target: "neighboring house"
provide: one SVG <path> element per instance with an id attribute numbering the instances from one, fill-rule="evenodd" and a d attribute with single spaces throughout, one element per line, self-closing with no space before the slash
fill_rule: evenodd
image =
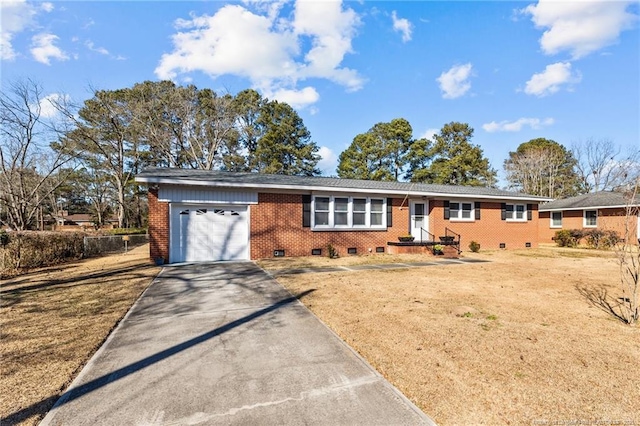
<path id="1" fill-rule="evenodd" d="M 281 256 L 327 255 L 328 245 L 332 245 L 340 255 L 382 252 L 398 248 L 398 237 L 408 234 L 415 236 L 415 246 L 432 244 L 444 235 L 461 235 L 463 250 L 473 239 L 486 249 L 536 247 L 538 243 L 538 203 L 550 199 L 489 188 L 355 180 L 321 177 L 308 177 L 158 168 L 145 170 L 136 177 L 137 182 L 148 183 L 150 252 L 152 258 L 163 258 L 165 262 L 253 259 Z"/>
<path id="2" fill-rule="evenodd" d="M 93 216 L 89 214 L 70 214 L 66 211 L 59 211 L 54 217 L 56 222 L 55 229 L 58 230 L 75 231 L 79 229 L 95 228 L 95 225 Z M 110 218 L 105 221 L 106 223 L 101 227 L 104 229 L 110 229 L 116 227 L 118 223 L 117 219 Z"/>
<path id="3" fill-rule="evenodd" d="M 632 240 L 640 238 L 640 214 L 636 219 L 635 215 L 627 223 L 626 218 L 626 208 L 630 203 L 623 193 L 615 192 L 597 192 L 564 199 L 560 199 L 541 205 L 540 210 L 539 230 L 540 242 L 546 243 L 551 242 L 556 232 L 563 229 L 577 229 L 588 230 L 592 229 L 611 230 L 615 231 L 623 238 L 626 226 L 628 226 Z M 640 199 L 636 198 L 631 205 L 636 207 L 640 206 Z"/>

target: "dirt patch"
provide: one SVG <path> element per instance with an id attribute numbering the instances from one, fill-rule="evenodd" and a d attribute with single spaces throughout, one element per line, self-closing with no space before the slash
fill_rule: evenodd
<path id="1" fill-rule="evenodd" d="M 612 254 L 593 251 L 540 249 L 523 251 L 497 251 L 465 255 L 492 262 L 430 266 L 409 269 L 307 274 L 279 277 L 278 281 L 294 293 L 316 289 L 302 301 L 400 390 L 440 424 L 570 424 L 585 424 L 590 421 L 640 423 L 637 404 L 640 399 L 640 349 L 640 327 L 629 327 L 614 319 L 585 298 L 583 292 L 604 288 L 613 296 L 618 292 L 618 266 Z"/>
<path id="2" fill-rule="evenodd" d="M 86 260 L 34 271 L 0 282 L 0 357 L 2 364 L 0 379 L 0 418 L 8 424 L 36 424 L 42 418 L 146 287 L 161 269 L 149 263 L 148 244 L 127 253 Z"/>

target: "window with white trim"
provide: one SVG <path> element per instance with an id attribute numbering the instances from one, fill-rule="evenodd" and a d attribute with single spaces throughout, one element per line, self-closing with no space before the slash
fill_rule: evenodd
<path id="1" fill-rule="evenodd" d="M 527 221 L 526 212 L 526 205 L 522 204 L 506 204 L 505 208 L 506 210 L 506 221 Z"/>
<path id="2" fill-rule="evenodd" d="M 330 197 L 315 197 L 314 202 L 314 222 L 316 226 L 329 226 L 330 201 Z"/>
<path id="3" fill-rule="evenodd" d="M 449 202 L 449 220 L 473 221 L 475 217 L 474 212 L 474 202 Z"/>
<path id="4" fill-rule="evenodd" d="M 550 214 L 550 227 L 553 228 L 562 228 L 562 213 L 561 211 L 553 212 L 553 210 Z"/>
<path id="5" fill-rule="evenodd" d="M 312 212 L 311 216 L 313 219 L 312 228 L 317 230 L 328 229 L 382 229 L 386 228 L 386 200 L 382 198 L 366 197 L 328 196 L 314 196 L 312 199 Z"/>
<path id="6" fill-rule="evenodd" d="M 370 199 L 370 226 L 373 227 L 379 226 L 378 227 L 384 226 L 383 225 L 384 207 L 385 201 L 382 199 Z"/>
<path id="7" fill-rule="evenodd" d="M 597 227 L 597 210 L 585 210 L 584 213 L 583 227 Z"/>
<path id="8" fill-rule="evenodd" d="M 361 226 L 362 227 L 366 226 L 367 206 L 367 198 L 353 198 L 352 205 L 353 210 L 352 211 L 352 225 L 355 227 Z"/>

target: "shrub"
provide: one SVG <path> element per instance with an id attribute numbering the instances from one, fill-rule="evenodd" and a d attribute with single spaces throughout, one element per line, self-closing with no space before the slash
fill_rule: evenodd
<path id="1" fill-rule="evenodd" d="M 109 230 L 108 229 L 107 234 L 112 235 L 127 235 L 144 234 L 148 233 L 146 228 L 115 228 L 113 229 Z"/>
<path id="2" fill-rule="evenodd" d="M 584 231 L 577 229 L 570 230 L 561 230 L 556 232 L 554 239 L 557 245 L 561 247 L 577 247 L 584 236 Z"/>
<path id="3" fill-rule="evenodd" d="M 609 249 L 613 246 L 619 242 L 620 238 L 617 232 L 612 230 L 604 230 L 594 229 L 586 232 L 585 234 L 588 246 L 591 248 L 604 250 Z"/>
<path id="4" fill-rule="evenodd" d="M 334 246 L 332 244 L 328 244 L 327 247 L 328 257 L 331 259 L 338 258 L 338 253 Z"/>
<path id="5" fill-rule="evenodd" d="M 479 252 L 480 248 L 480 244 L 479 243 L 475 241 L 471 241 L 469 244 L 469 248 L 472 252 L 476 253 Z"/>
<path id="6" fill-rule="evenodd" d="M 7 243 L 0 248 L 2 264 L 1 266 L 2 274 L 11 274 L 23 269 L 28 269 L 54 265 L 82 257 L 84 246 L 84 233 L 19 231 L 8 233 Z"/>

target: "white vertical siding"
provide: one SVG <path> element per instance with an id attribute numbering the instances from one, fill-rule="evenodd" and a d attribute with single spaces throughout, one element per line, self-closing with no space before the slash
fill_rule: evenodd
<path id="1" fill-rule="evenodd" d="M 167 202 L 192 203 L 208 203 L 231 204 L 257 204 L 258 200 L 258 192 L 236 190 L 232 191 L 228 191 L 211 188 L 203 188 L 183 186 L 160 186 L 158 195 L 159 201 Z"/>

